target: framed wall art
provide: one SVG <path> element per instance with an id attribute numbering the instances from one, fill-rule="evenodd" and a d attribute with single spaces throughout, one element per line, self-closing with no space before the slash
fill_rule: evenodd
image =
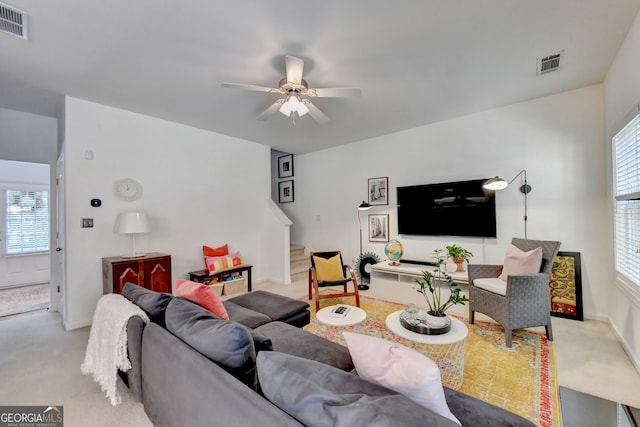
<path id="1" fill-rule="evenodd" d="M 293 154 L 278 157 L 278 178 L 294 177 L 293 160 Z"/>
<path id="2" fill-rule="evenodd" d="M 279 200 L 278 198 L 279 203 L 283 203 L 294 202 L 294 180 L 283 181 L 279 182 Z"/>
<path id="3" fill-rule="evenodd" d="M 371 205 L 388 205 L 388 177 L 377 177 L 368 179 L 368 192 L 369 198 L 368 203 Z"/>
<path id="4" fill-rule="evenodd" d="M 550 274 L 549 285 L 549 296 L 552 316 L 567 318 L 582 321 L 583 317 L 581 270 L 581 262 L 580 253 L 576 252 L 565 252 L 559 251 L 556 257 Z"/>
<path id="5" fill-rule="evenodd" d="M 368 214 L 369 232 L 369 242 L 389 242 L 389 231 L 388 227 L 389 223 L 389 214 Z"/>

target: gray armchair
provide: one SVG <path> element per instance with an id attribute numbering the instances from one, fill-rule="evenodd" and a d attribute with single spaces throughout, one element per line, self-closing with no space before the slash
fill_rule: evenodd
<path id="1" fill-rule="evenodd" d="M 508 276 L 505 289 L 503 294 L 474 286 L 474 280 L 485 278 L 497 278 L 502 272 L 503 265 L 478 265 L 472 264 L 468 265 L 469 288 L 469 301 L 470 324 L 474 323 L 475 311 L 488 315 L 505 328 L 506 347 L 512 347 L 512 331 L 518 329 L 539 326 L 545 326 L 547 338 L 553 340 L 550 311 L 548 284 L 553 261 L 560 249 L 560 242 L 513 238 L 511 243 L 523 251 L 529 251 L 538 247 L 542 247 L 542 261 L 540 272 L 535 274 Z"/>

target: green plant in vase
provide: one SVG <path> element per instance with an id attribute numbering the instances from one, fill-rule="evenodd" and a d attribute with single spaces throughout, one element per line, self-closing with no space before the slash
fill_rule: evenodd
<path id="1" fill-rule="evenodd" d="M 465 261 L 468 263 L 473 255 L 471 252 L 455 244 L 446 247 L 447 254 L 449 258 L 453 260 L 457 267 L 457 272 L 464 272 L 463 263 Z"/>
<path id="2" fill-rule="evenodd" d="M 420 286 L 415 290 L 423 296 L 427 302 L 428 310 L 428 314 L 437 317 L 446 317 L 445 311 L 452 306 L 458 304 L 464 305 L 469 300 L 467 296 L 461 294 L 461 290 L 451 277 L 442 268 L 446 261 L 447 257 L 447 252 L 441 248 L 434 251 L 435 266 L 432 271 L 423 271 L 422 275 L 422 279 L 416 279 L 415 282 Z M 444 286 L 437 286 L 436 281 L 445 283 L 449 293 L 448 298 L 442 296 Z"/>

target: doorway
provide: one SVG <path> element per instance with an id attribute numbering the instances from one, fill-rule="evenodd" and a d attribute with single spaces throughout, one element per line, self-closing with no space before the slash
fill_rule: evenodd
<path id="1" fill-rule="evenodd" d="M 49 308 L 51 303 L 50 250 L 50 166 L 45 164 L 0 160 L 0 316 L 5 316 Z"/>

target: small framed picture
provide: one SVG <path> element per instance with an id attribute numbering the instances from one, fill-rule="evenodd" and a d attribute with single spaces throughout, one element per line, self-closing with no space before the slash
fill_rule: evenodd
<path id="1" fill-rule="evenodd" d="M 285 203 L 294 202 L 294 180 L 283 181 L 279 182 L 279 200 L 278 198 L 279 203 Z"/>
<path id="2" fill-rule="evenodd" d="M 389 215 L 387 214 L 368 214 L 369 232 L 369 242 L 389 242 L 389 229 L 388 231 Z"/>
<path id="3" fill-rule="evenodd" d="M 368 203 L 371 205 L 388 205 L 388 177 L 377 177 L 368 179 L 368 189 L 369 199 Z"/>
<path id="4" fill-rule="evenodd" d="M 278 178 L 294 177 L 293 160 L 293 154 L 278 157 Z"/>

